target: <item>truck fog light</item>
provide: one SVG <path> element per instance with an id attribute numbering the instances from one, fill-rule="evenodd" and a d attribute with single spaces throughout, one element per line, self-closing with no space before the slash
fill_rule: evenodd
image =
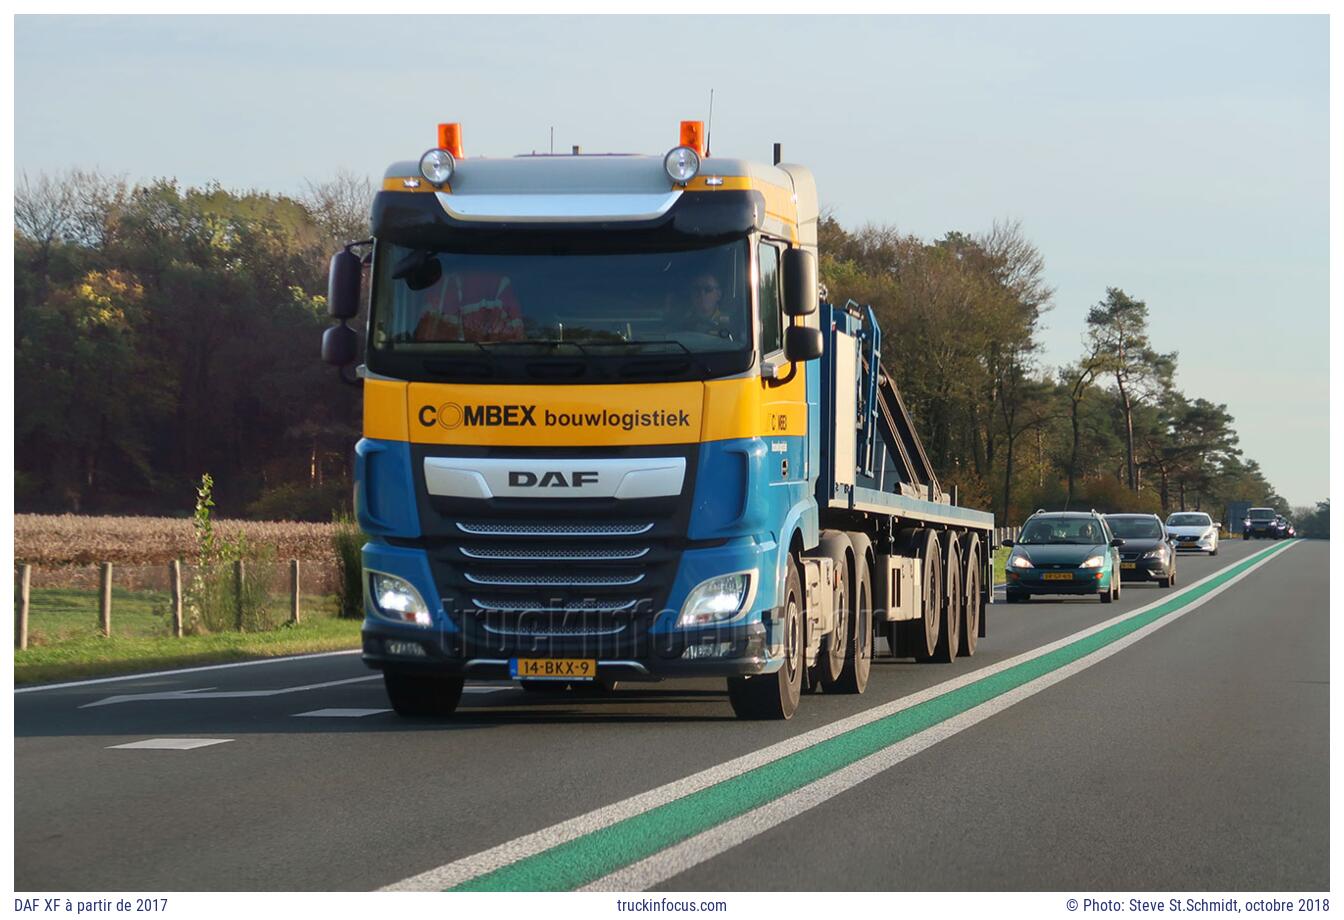
<path id="1" fill-rule="evenodd" d="M 371 595 L 375 612 L 382 617 L 401 623 L 406 623 L 422 626 L 429 626 L 432 622 L 426 604 L 416 589 L 405 579 L 383 573 L 369 572 L 369 582 Z"/>
<path id="2" fill-rule="evenodd" d="M 424 649 L 419 643 L 394 640 L 388 640 L 384 643 L 387 654 L 405 657 L 418 657 L 423 658 L 428 656 Z"/>
<path id="3" fill-rule="evenodd" d="M 688 646 L 680 657 L 687 659 L 721 658 L 728 655 L 732 652 L 734 645 L 732 641 L 715 643 L 711 641 L 695 645 Z"/>
<path id="4" fill-rule="evenodd" d="M 752 584 L 751 573 L 736 573 L 705 580 L 689 593 L 677 623 L 678 628 L 718 622 L 730 619 L 743 611 L 749 602 Z"/>

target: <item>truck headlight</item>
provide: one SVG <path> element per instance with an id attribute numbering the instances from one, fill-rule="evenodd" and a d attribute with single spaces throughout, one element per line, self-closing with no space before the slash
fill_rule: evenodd
<path id="1" fill-rule="evenodd" d="M 1100 555 L 1094 555 L 1082 562 L 1079 567 L 1082 568 L 1100 568 L 1103 564 L 1103 557 Z"/>
<path id="2" fill-rule="evenodd" d="M 406 623 L 422 626 L 430 626 L 432 621 L 426 603 L 413 585 L 401 578 L 383 573 L 371 572 L 369 576 L 369 584 L 375 612 L 382 617 L 401 623 Z"/>
<path id="3" fill-rule="evenodd" d="M 674 182 L 685 183 L 690 181 L 698 173 L 701 162 L 698 153 L 690 147 L 680 146 L 669 151 L 664 158 L 664 166 L 667 173 Z"/>
<path id="4" fill-rule="evenodd" d="M 455 159 L 449 151 L 437 148 L 432 148 L 424 153 L 420 160 L 420 172 L 429 181 L 437 186 L 447 182 L 451 177 L 455 168 Z"/>
<path id="5" fill-rule="evenodd" d="M 723 621 L 733 618 L 744 610 L 749 600 L 752 578 L 750 573 L 737 573 L 712 578 L 702 582 L 690 592 L 684 604 L 677 623 L 678 627 L 694 626 Z"/>
<path id="6" fill-rule="evenodd" d="M 1010 557 L 1008 561 L 1008 565 L 1015 568 L 1031 568 L 1033 564 L 1025 554 L 1014 552 Z"/>

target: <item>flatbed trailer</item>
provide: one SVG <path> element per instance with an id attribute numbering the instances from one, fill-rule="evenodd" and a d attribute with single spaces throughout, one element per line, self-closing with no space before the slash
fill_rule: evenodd
<path id="1" fill-rule="evenodd" d="M 975 653 L 990 597 L 993 515 L 959 506 L 943 491 L 893 379 L 881 365 L 881 330 L 872 308 L 821 303 L 817 281 L 817 195 L 811 173 L 803 166 L 709 157 L 698 122 L 683 122 L 681 143 L 662 157 L 601 155 L 466 159 L 457 125 L 441 125 L 438 147 L 389 168 L 371 213 L 372 239 L 333 256 L 328 307 L 338 322 L 323 336 L 323 357 L 364 386 L 364 436 L 356 447 L 356 509 L 365 532 L 363 660 L 381 671 L 394 709 L 407 716 L 449 716 L 467 678 L 510 678 L 539 693 L 613 689 L 617 682 L 718 677 L 742 718 L 789 718 L 805 687 L 863 693 L 879 638 L 893 655 L 937 662 Z M 360 336 L 346 323 L 360 312 L 359 292 L 366 265 L 369 291 L 364 362 L 352 376 Z"/>

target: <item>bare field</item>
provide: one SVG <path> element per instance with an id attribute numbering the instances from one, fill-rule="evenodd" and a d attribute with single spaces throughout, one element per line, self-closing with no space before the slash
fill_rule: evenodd
<path id="1" fill-rule="evenodd" d="M 136 566 L 165 564 L 174 559 L 191 560 L 197 553 L 192 521 L 187 518 L 16 514 L 15 519 L 15 561 L 41 567 L 93 565 L 104 562 Z M 243 535 L 254 550 L 272 550 L 276 559 L 295 559 L 335 565 L 332 541 L 335 525 L 284 521 L 216 520 L 213 525 L 218 539 L 231 540 Z"/>

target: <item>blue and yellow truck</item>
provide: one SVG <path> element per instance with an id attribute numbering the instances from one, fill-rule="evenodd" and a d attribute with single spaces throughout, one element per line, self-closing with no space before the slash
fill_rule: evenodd
<path id="1" fill-rule="evenodd" d="M 615 682 L 724 677 L 733 710 L 743 718 L 790 718 L 804 689 L 862 693 L 879 637 L 894 655 L 945 661 L 975 652 L 990 595 L 991 514 L 960 507 L 941 488 L 899 393 L 881 365 L 881 333 L 872 309 L 822 303 L 817 276 L 818 199 L 812 173 L 775 155 L 771 164 L 708 155 L 700 122 L 682 122 L 679 143 L 662 156 L 587 154 L 465 158 L 458 124 L 439 125 L 438 143 L 418 160 L 393 164 L 371 206 L 371 240 L 349 244 L 332 258 L 323 358 L 364 389 L 363 437 L 356 446 L 355 503 L 365 533 L 363 660 L 382 672 L 391 704 L 402 715 L 446 716 L 457 707 L 465 679 L 514 679 L 530 690 L 614 688 Z M 368 287 L 364 340 L 348 323 L 361 314 Z"/>

